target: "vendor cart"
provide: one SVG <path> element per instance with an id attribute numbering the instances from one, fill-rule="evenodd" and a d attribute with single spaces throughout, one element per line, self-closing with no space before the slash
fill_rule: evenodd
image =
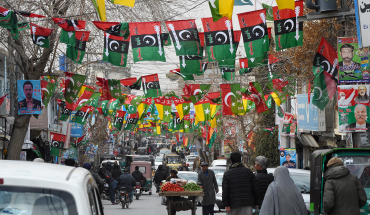
<path id="1" fill-rule="evenodd" d="M 168 215 L 171 215 L 171 210 L 182 211 L 191 210 L 191 215 L 196 215 L 197 204 L 196 201 L 197 197 L 204 196 L 204 193 L 200 191 L 167 191 L 165 192 L 161 192 L 160 191 L 159 196 L 164 196 L 168 199 L 167 200 L 166 202 Z"/>

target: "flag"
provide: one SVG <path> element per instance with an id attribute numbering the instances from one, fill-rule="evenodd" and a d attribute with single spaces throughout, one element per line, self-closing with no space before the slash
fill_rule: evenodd
<path id="1" fill-rule="evenodd" d="M 95 88 L 96 87 L 89 86 L 85 86 L 85 89 L 81 96 L 80 96 L 76 102 L 74 102 L 74 109 L 78 111 L 79 110 L 87 104 L 89 104 L 88 103 L 94 92 Z M 100 94 L 101 93 L 96 93 L 95 96 Z"/>
<path id="2" fill-rule="evenodd" d="M 162 40 L 163 46 L 171 46 L 172 44 L 171 39 L 169 35 L 169 33 L 162 33 Z"/>
<path id="3" fill-rule="evenodd" d="M 207 137 L 206 144 L 209 148 L 212 148 L 213 144 L 217 137 L 217 132 L 215 132 L 215 130 L 209 126 L 208 129 L 208 133 Z"/>
<path id="4" fill-rule="evenodd" d="M 38 144 L 33 144 L 32 147 L 32 151 L 36 154 L 38 154 L 36 155 L 40 158 L 42 158 L 42 155 L 37 145 Z"/>
<path id="5" fill-rule="evenodd" d="M 202 18 L 203 27 L 205 32 L 205 37 L 207 49 L 208 59 L 209 62 L 218 61 L 219 68 L 235 68 L 235 64 L 236 50 L 234 41 L 233 30 L 232 22 L 225 17 L 216 22 L 213 22 L 212 18 Z"/>
<path id="6" fill-rule="evenodd" d="M 259 57 L 266 56 L 266 54 L 269 50 L 269 43 L 267 26 L 266 21 L 266 10 L 265 9 L 240 14 L 238 14 L 239 22 L 241 29 L 243 37 L 244 45 L 247 57 L 252 63 Z"/>
<path id="7" fill-rule="evenodd" d="M 51 142 L 51 144 L 50 144 L 52 148 L 63 149 L 64 147 L 64 146 L 66 139 L 66 135 L 58 134 L 59 133 L 50 132 Z"/>
<path id="8" fill-rule="evenodd" d="M 133 84 L 129 86 L 127 86 L 131 89 L 140 90 L 141 88 L 142 77 L 138 78 L 140 79 L 136 79 L 138 80 Z"/>
<path id="9" fill-rule="evenodd" d="M 17 27 L 18 29 L 18 33 L 19 32 L 26 30 L 30 28 L 29 23 L 25 22 L 18 22 Z M 12 30 L 12 26 L 8 25 L 1 25 L 0 23 L 0 27 L 3 27 L 9 30 L 10 31 Z M 0 17 L 1 19 L 1 15 Z"/>
<path id="10" fill-rule="evenodd" d="M 334 95 L 336 91 L 336 84 L 334 80 L 332 79 L 330 74 L 329 74 L 325 71 L 323 71 L 319 76 L 314 79 L 314 95 L 312 99 L 312 104 L 313 104 L 323 111 L 326 105 L 327 105 Z"/>
<path id="11" fill-rule="evenodd" d="M 171 99 L 166 99 L 162 97 L 163 98 L 156 98 L 154 99 L 156 108 L 157 108 L 159 117 L 163 122 L 170 122 L 171 116 L 171 106 L 172 104 Z"/>
<path id="12" fill-rule="evenodd" d="M 53 95 L 56 88 L 56 84 L 51 82 L 50 80 L 50 82 L 42 80 L 41 81 L 42 99 L 42 101 L 45 107 L 47 107 L 49 103 L 51 96 Z"/>
<path id="13" fill-rule="evenodd" d="M 153 135 L 156 136 L 161 134 L 161 126 L 158 125 L 158 126 L 153 127 Z"/>
<path id="14" fill-rule="evenodd" d="M 96 108 L 97 106 L 98 108 L 99 99 L 101 95 L 101 93 L 99 92 L 93 92 L 91 96 L 86 103 L 83 103 L 76 108 L 76 110 L 82 109 L 81 108 L 85 105 L 89 105 Z"/>
<path id="15" fill-rule="evenodd" d="M 251 0 L 234 0 L 234 6 L 243 6 L 248 5 L 253 6 L 253 2 L 252 4 Z"/>
<path id="16" fill-rule="evenodd" d="M 253 97 L 244 95 L 242 95 L 243 105 L 244 109 L 244 114 L 242 114 L 243 116 L 246 112 L 247 113 L 251 110 L 255 108 L 254 100 Z"/>
<path id="17" fill-rule="evenodd" d="M 130 30 L 132 49 L 134 61 L 135 63 L 139 61 L 161 61 L 165 62 L 166 60 L 162 42 L 161 23 L 159 22 L 135 22 L 130 24 Z"/>
<path id="18" fill-rule="evenodd" d="M 92 112 L 95 108 L 91 106 L 86 105 L 76 112 L 75 116 L 73 117 L 72 121 L 79 124 L 84 125 L 88 117 L 90 112 Z"/>
<path id="19" fill-rule="evenodd" d="M 180 65 L 181 73 L 187 75 L 189 75 L 194 74 L 199 76 L 203 74 L 207 68 L 208 63 L 202 63 L 202 59 L 204 59 L 200 56 L 190 55 L 179 56 L 180 61 Z"/>
<path id="20" fill-rule="evenodd" d="M 174 131 L 178 131 L 183 130 L 183 120 L 181 120 L 178 113 L 176 112 L 175 114 L 173 111 L 172 115 L 173 123 L 172 122 L 173 128 Z"/>
<path id="21" fill-rule="evenodd" d="M 191 124 L 190 115 L 191 114 L 188 114 L 184 116 L 183 119 L 183 123 L 184 133 L 190 133 Z"/>
<path id="22" fill-rule="evenodd" d="M 72 109 L 73 105 L 67 102 L 57 99 L 56 100 L 57 102 L 60 107 L 61 107 L 60 118 L 59 120 L 64 121 L 66 121 L 69 117 L 71 113 L 73 108 Z"/>
<path id="23" fill-rule="evenodd" d="M 117 112 L 116 112 L 114 121 L 113 126 L 114 127 L 120 131 L 121 131 L 125 117 L 126 113 L 125 111 L 117 110 Z"/>
<path id="24" fill-rule="evenodd" d="M 276 130 L 275 127 L 271 127 L 267 128 L 262 128 L 262 130 L 268 133 L 269 135 L 270 133 L 270 137 L 273 137 L 273 134 L 275 131 Z"/>
<path id="25" fill-rule="evenodd" d="M 275 102 L 277 106 L 280 106 L 282 102 L 279 96 L 279 94 L 278 96 L 275 92 L 271 92 L 270 95 L 270 96 Z"/>
<path id="26" fill-rule="evenodd" d="M 66 31 L 77 31 L 85 29 L 86 23 L 86 21 L 80 20 L 72 20 L 61 18 L 52 18 L 53 21 L 60 27 Z"/>
<path id="27" fill-rule="evenodd" d="M 9 10 L 2 7 L 0 7 L 0 27 L 4 27 L 10 30 L 11 34 L 14 39 L 18 39 L 19 31 L 18 27 L 18 23 L 16 14 L 12 11 Z"/>
<path id="28" fill-rule="evenodd" d="M 337 83 L 338 69 L 338 54 L 328 41 L 323 37 L 322 38 L 313 62 L 313 73 L 315 77 L 318 77 L 322 71 L 325 71 L 334 78 L 334 79 Z"/>
<path id="29" fill-rule="evenodd" d="M 122 37 L 127 40 L 130 34 L 129 29 L 129 23 L 127 22 L 112 22 L 96 21 L 92 21 L 95 26 L 99 29 L 110 35 L 116 36 L 118 37 Z"/>
<path id="30" fill-rule="evenodd" d="M 204 32 L 198 32 L 200 41 L 200 44 L 202 49 L 201 53 L 203 57 L 204 44 L 205 42 Z"/>
<path id="31" fill-rule="evenodd" d="M 87 76 L 82 75 L 65 72 L 65 84 L 66 88 L 65 93 L 65 99 L 67 102 L 72 104 L 78 95 L 85 81 L 86 77 Z"/>
<path id="32" fill-rule="evenodd" d="M 269 94 L 268 94 L 264 95 L 264 96 L 266 103 L 267 107 L 270 109 L 272 105 L 272 96 Z"/>
<path id="33" fill-rule="evenodd" d="M 175 99 L 173 100 L 177 111 L 181 120 L 182 119 L 185 118 L 183 117 L 189 114 L 190 112 L 190 105 L 191 101 L 187 101 L 181 98 L 182 99 Z"/>
<path id="34" fill-rule="evenodd" d="M 140 123 L 143 123 L 144 119 L 147 114 L 149 108 L 152 103 L 153 99 L 152 98 L 149 98 L 145 99 L 139 104 L 137 108 L 139 115 L 139 119 Z"/>
<path id="35" fill-rule="evenodd" d="M 184 81 L 193 80 L 195 80 L 192 74 L 183 74 L 181 73 L 181 69 L 172 69 L 174 70 L 170 70 L 170 72 L 180 76 L 182 77 Z"/>
<path id="36" fill-rule="evenodd" d="M 273 7 L 266 4 L 262 3 L 263 9 L 266 9 L 266 19 L 269 21 L 274 21 L 273 11 Z"/>
<path id="37" fill-rule="evenodd" d="M 206 121 L 210 119 L 211 119 L 211 110 L 210 103 L 211 101 L 207 99 L 201 99 L 196 103 L 194 104 L 195 112 L 196 116 L 195 116 L 197 121 L 201 122 Z"/>
<path id="38" fill-rule="evenodd" d="M 73 147 L 78 148 L 80 146 L 86 145 L 86 144 L 90 143 L 90 140 L 84 140 L 82 139 L 86 136 L 85 135 L 81 137 L 73 143 L 72 144 Z"/>
<path id="39" fill-rule="evenodd" d="M 222 126 L 221 112 L 220 110 L 218 111 L 217 112 L 213 118 L 213 119 L 210 120 L 210 127 L 215 128 L 221 126 Z"/>
<path id="40" fill-rule="evenodd" d="M 187 137 L 183 136 L 183 146 L 186 147 L 188 146 L 188 141 L 189 139 Z"/>
<path id="41" fill-rule="evenodd" d="M 125 130 L 133 130 L 139 119 L 139 114 L 137 113 L 133 113 L 135 114 L 128 114 L 127 117 L 126 123 L 124 129 Z"/>
<path id="42" fill-rule="evenodd" d="M 123 99 L 123 96 L 121 92 L 121 84 L 119 79 L 107 79 L 108 85 L 110 96 L 112 98 L 119 99 Z"/>
<path id="43" fill-rule="evenodd" d="M 129 87 L 130 86 L 134 84 L 137 80 L 136 76 L 135 78 L 134 76 L 133 78 L 121 79 L 121 82 L 120 80 L 121 85 Z"/>
<path id="44" fill-rule="evenodd" d="M 256 105 L 257 113 L 262 113 L 268 111 L 269 109 L 266 104 L 265 101 L 263 93 L 261 88 L 258 82 L 249 82 L 251 95 L 253 97 L 255 105 Z"/>
<path id="45" fill-rule="evenodd" d="M 167 21 L 165 22 L 172 39 L 175 48 L 176 54 L 177 56 L 190 55 L 202 56 L 202 50 L 200 45 L 200 41 L 197 28 L 195 21 L 195 19 L 189 19 L 191 20 L 187 20 Z"/>
<path id="46" fill-rule="evenodd" d="M 104 117 L 107 117 L 109 113 L 108 108 L 109 110 L 109 108 L 108 104 L 109 100 L 103 100 L 105 101 L 101 101 L 101 108 L 97 108 L 97 109 L 99 112 L 99 113 L 104 115 Z"/>
<path id="47" fill-rule="evenodd" d="M 239 59 L 240 66 L 241 64 L 243 68 L 244 69 L 258 67 L 260 67 L 268 64 L 268 54 L 266 53 L 261 54 L 263 55 L 253 58 L 243 58 Z M 245 70 L 248 71 L 250 70 Z"/>
<path id="48" fill-rule="evenodd" d="M 244 59 L 239 59 L 239 74 L 242 75 L 247 74 L 251 72 L 252 72 L 253 69 L 252 68 L 248 68 L 248 59 L 246 58 L 242 58 Z"/>
<path id="49" fill-rule="evenodd" d="M 111 0 L 112 3 L 126 6 L 130 7 L 134 7 L 135 4 L 135 0 Z"/>
<path id="50" fill-rule="evenodd" d="M 149 97 L 156 98 L 163 95 L 162 94 L 160 87 L 158 74 L 154 74 L 150 75 L 140 77 L 142 78 L 142 80 L 143 90 L 146 98 L 151 98 Z"/>
<path id="51" fill-rule="evenodd" d="M 277 5 L 279 10 L 287 9 L 294 10 L 295 8 L 295 1 L 293 0 L 276 0 Z"/>
<path id="52" fill-rule="evenodd" d="M 53 31 L 53 29 L 48 28 L 44 28 L 32 23 L 30 23 L 31 27 L 30 29 L 31 31 L 31 35 L 33 43 L 41 47 L 45 48 L 49 48 L 49 37 Z"/>
<path id="53" fill-rule="evenodd" d="M 213 20 L 215 22 L 219 21 L 222 17 L 224 17 L 230 20 L 231 20 L 233 12 L 234 0 L 210 0 L 209 3 L 210 8 Z"/>
<path id="54" fill-rule="evenodd" d="M 234 41 L 236 52 L 239 46 L 241 35 L 241 30 L 235 30 L 233 31 L 234 35 Z"/>
<path id="55" fill-rule="evenodd" d="M 235 73 L 235 68 L 220 68 L 221 70 L 222 78 L 228 81 L 234 81 L 236 76 Z"/>
<path id="56" fill-rule="evenodd" d="M 127 66 L 127 58 L 129 46 L 130 37 L 129 36 L 126 40 L 124 37 L 114 36 L 107 33 L 104 33 L 104 44 L 103 61 L 107 61 L 116 66 L 125 67 Z"/>
<path id="57" fill-rule="evenodd" d="M 290 48 L 298 46 L 303 46 L 303 22 L 298 22 L 298 17 L 303 16 L 303 12 L 304 8 L 303 5 L 303 1 L 296 1 L 295 4 L 294 10 L 290 9 L 285 9 L 279 10 L 277 6 L 273 8 L 274 21 L 275 31 L 275 35 L 276 51 Z M 287 1 L 283 0 L 281 1 Z"/>
<path id="58" fill-rule="evenodd" d="M 76 40 L 75 33 L 77 32 L 73 31 L 67 31 L 63 29 L 61 31 L 60 38 L 60 42 L 63 43 L 64 43 L 70 46 L 75 46 Z"/>
<path id="59" fill-rule="evenodd" d="M 75 44 L 74 46 L 68 45 L 67 46 L 66 56 L 76 63 L 81 64 L 85 54 L 86 44 L 86 43 L 88 40 L 90 33 L 90 31 L 77 31 L 79 32 L 75 32 Z"/>
<path id="60" fill-rule="evenodd" d="M 46 17 L 47 16 L 40 15 L 25 11 L 15 11 L 16 13 L 25 17 L 40 18 Z"/>
<path id="61" fill-rule="evenodd" d="M 123 105 L 123 100 L 117 99 L 112 99 L 110 100 L 109 101 L 109 106 L 108 111 L 110 116 L 114 117 L 116 113 L 117 109 Z"/>
<path id="62" fill-rule="evenodd" d="M 242 95 L 240 89 L 240 83 L 236 83 L 234 84 L 220 84 L 221 93 L 222 97 L 222 103 L 223 115 L 240 115 L 244 113 L 243 103 L 242 99 Z"/>
<path id="63" fill-rule="evenodd" d="M 183 89 L 184 94 L 187 96 L 195 95 L 200 94 L 204 94 L 208 93 L 209 90 L 212 85 L 210 84 L 185 84 L 184 88 Z"/>
<path id="64" fill-rule="evenodd" d="M 106 21 L 106 15 L 105 4 L 105 0 L 92 0 L 92 1 L 97 12 L 101 21 Z"/>
<path id="65" fill-rule="evenodd" d="M 213 102 L 213 103 L 220 104 L 222 103 L 222 99 L 221 94 L 220 92 L 211 92 L 213 93 L 208 93 L 208 95 L 204 96 L 207 98 Z"/>

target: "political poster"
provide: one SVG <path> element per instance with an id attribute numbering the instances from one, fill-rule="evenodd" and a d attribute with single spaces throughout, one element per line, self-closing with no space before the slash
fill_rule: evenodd
<path id="1" fill-rule="evenodd" d="M 17 82 L 18 96 L 18 113 L 19 115 L 28 114 L 41 114 L 42 112 L 41 91 L 41 85 L 40 80 L 18 80 Z"/>
<path id="2" fill-rule="evenodd" d="M 294 137 L 297 131 L 297 119 L 296 114 L 288 113 L 284 113 L 283 123 L 282 132 L 282 136 L 290 136 Z"/>
<path id="3" fill-rule="evenodd" d="M 296 168 L 296 149 L 292 148 L 285 148 L 280 149 L 280 166 L 284 166 L 288 168 Z"/>
<path id="4" fill-rule="evenodd" d="M 369 77 L 369 48 L 359 48 L 358 41 L 357 37 L 351 38 L 339 37 L 337 39 L 338 43 L 338 54 L 339 76 L 339 83 L 355 83 L 370 82 Z"/>
<path id="5" fill-rule="evenodd" d="M 338 88 L 338 103 L 339 125 L 339 132 L 364 132 L 370 129 L 369 109 L 369 99 L 370 85 L 339 85 Z"/>

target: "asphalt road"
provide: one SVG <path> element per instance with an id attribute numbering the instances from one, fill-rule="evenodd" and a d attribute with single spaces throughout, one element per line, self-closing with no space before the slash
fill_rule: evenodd
<path id="1" fill-rule="evenodd" d="M 144 193 L 139 200 L 134 199 L 128 209 L 122 209 L 120 204 L 114 205 L 113 206 L 109 200 L 103 200 L 104 210 L 105 215 L 118 215 L 122 214 L 127 215 L 167 215 L 166 205 L 161 205 L 161 198 L 155 193 L 151 194 L 153 195 L 148 195 L 148 193 Z M 185 211 L 177 212 L 177 215 L 191 215 L 191 210 Z M 202 210 L 201 206 L 198 206 L 196 215 L 202 215 Z M 225 215 L 225 213 L 217 213 L 220 215 Z"/>

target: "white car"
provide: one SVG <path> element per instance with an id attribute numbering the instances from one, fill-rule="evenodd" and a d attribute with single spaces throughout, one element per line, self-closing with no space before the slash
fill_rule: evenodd
<path id="1" fill-rule="evenodd" d="M 227 165 L 227 160 L 223 159 L 219 160 L 214 160 L 211 165 L 213 167 L 219 166 L 223 166 L 226 167 Z"/>
<path id="2" fill-rule="evenodd" d="M 190 171 L 194 170 L 193 169 L 193 165 L 195 160 L 198 156 L 197 156 L 187 155 L 189 156 L 185 156 L 185 161 L 187 165 L 188 166 Z"/>
<path id="3" fill-rule="evenodd" d="M 155 160 L 155 170 L 157 170 L 158 166 L 163 164 L 163 157 L 159 156 L 157 156 Z"/>
<path id="4" fill-rule="evenodd" d="M 177 176 L 182 179 L 186 179 L 188 181 L 192 180 L 196 182 L 197 182 L 198 174 L 196 172 L 188 171 L 178 171 L 178 172 Z"/>
<path id="5" fill-rule="evenodd" d="M 36 214 L 49 215 L 56 214 L 71 215 L 75 214 L 98 215 L 103 214 L 103 209 L 97 186 L 90 172 L 85 169 L 46 163 L 20 161 L 0 160 L 0 199 L 2 200 L 0 204 L 0 214 Z"/>
<path id="6" fill-rule="evenodd" d="M 105 163 L 107 163 L 108 161 L 112 164 L 112 168 L 114 164 L 116 161 L 117 163 L 120 167 L 120 162 L 117 160 L 105 160 L 103 161 L 102 162 L 100 166 L 100 168 L 102 168 L 102 164 Z"/>

